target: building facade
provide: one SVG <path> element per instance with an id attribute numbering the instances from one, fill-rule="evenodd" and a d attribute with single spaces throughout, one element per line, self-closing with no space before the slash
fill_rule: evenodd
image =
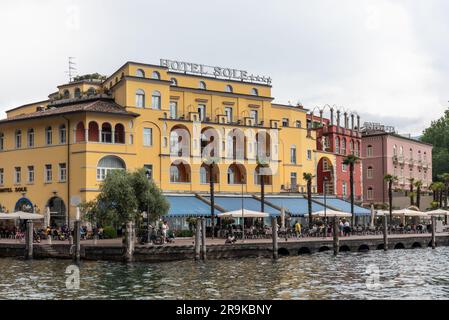
<path id="1" fill-rule="evenodd" d="M 305 192 L 303 173 L 312 173 L 317 177 L 318 166 L 325 158 L 329 166 L 337 166 L 335 153 L 317 149 L 317 132 L 306 126 L 308 109 L 301 107 L 273 103 L 270 81 L 266 77 L 254 76 L 244 71 L 214 67 L 210 73 L 201 65 L 161 60 L 160 65 L 131 62 L 126 63 L 107 78 L 100 80 L 90 78 L 61 85 L 55 93 L 50 94 L 47 100 L 18 107 L 7 111 L 7 117 L 0 121 L 0 203 L 2 210 L 10 212 L 20 210 L 42 212 L 49 207 L 54 224 L 69 223 L 76 213 L 76 208 L 81 202 L 90 200 L 98 195 L 99 187 L 110 170 L 146 168 L 153 181 L 165 192 L 188 193 L 208 193 L 211 176 L 214 180 L 216 193 L 259 193 L 262 176 L 266 193 Z M 313 182 L 313 192 L 319 191 L 319 176 Z"/>
<path id="2" fill-rule="evenodd" d="M 354 185 L 354 196 L 356 201 L 362 201 L 363 197 L 363 187 L 361 154 L 362 136 L 360 129 L 360 117 L 356 114 L 340 111 L 330 107 L 330 119 L 326 119 L 322 117 L 323 110 L 321 110 L 321 116 L 317 117 L 312 114 L 309 115 L 309 123 L 316 130 L 317 144 L 317 150 L 331 154 L 334 158 L 335 167 L 324 157 L 319 164 L 317 173 L 318 181 L 318 193 L 322 193 L 325 187 L 327 194 L 334 194 L 339 197 L 347 199 L 350 197 L 350 167 L 344 163 L 346 157 L 351 154 L 360 159 L 355 163 L 353 173 Z"/>
<path id="3" fill-rule="evenodd" d="M 364 197 L 367 203 L 388 203 L 388 187 L 384 179 L 385 174 L 390 174 L 398 178 L 394 183 L 394 191 L 406 190 L 410 190 L 410 183 L 420 180 L 423 184 L 422 191 L 427 191 L 432 181 L 432 145 L 404 136 L 398 135 L 392 128 L 376 125 L 374 129 L 372 126 L 365 126 L 362 137 L 362 148 L 364 188 Z"/>

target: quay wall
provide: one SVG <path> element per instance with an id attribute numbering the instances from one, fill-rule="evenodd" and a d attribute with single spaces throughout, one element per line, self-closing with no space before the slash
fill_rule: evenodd
<path id="1" fill-rule="evenodd" d="M 134 262 L 163 262 L 185 260 L 193 260 L 195 257 L 193 245 L 172 245 L 168 246 L 136 246 L 133 257 Z M 272 243 L 267 242 L 263 243 L 241 243 L 230 245 L 207 245 L 207 259 L 224 259 L 248 257 L 265 257 L 269 258 L 273 257 Z M 278 252 L 280 256 L 308 254 L 333 250 L 333 244 L 332 240 L 314 238 L 309 241 L 296 241 L 279 239 L 278 246 Z M 82 260 L 95 260 L 124 261 L 125 248 L 118 245 L 114 246 L 98 245 L 82 245 L 80 255 Z M 33 256 L 36 259 L 72 259 L 73 247 L 68 244 L 34 244 Z M 373 250 L 383 250 L 383 238 L 361 239 L 352 236 L 351 238 L 340 238 L 340 252 L 359 252 Z M 431 235 L 415 237 L 389 237 L 389 250 L 425 248 L 431 246 Z M 25 249 L 25 244 L 0 243 L 0 257 L 15 257 L 20 258 L 24 257 Z M 449 235 L 437 235 L 436 240 L 437 246 L 449 246 Z"/>

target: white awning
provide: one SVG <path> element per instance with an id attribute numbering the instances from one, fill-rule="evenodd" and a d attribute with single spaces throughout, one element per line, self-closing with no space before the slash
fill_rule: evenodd
<path id="1" fill-rule="evenodd" d="M 406 208 L 405 209 L 395 210 L 393 212 L 394 215 L 402 215 L 410 217 L 428 217 L 428 214 L 424 212 L 413 210 Z"/>
<path id="2" fill-rule="evenodd" d="M 434 210 L 426 212 L 427 215 L 432 216 L 442 216 L 449 215 L 449 211 L 441 209 L 437 209 L 435 210 Z"/>

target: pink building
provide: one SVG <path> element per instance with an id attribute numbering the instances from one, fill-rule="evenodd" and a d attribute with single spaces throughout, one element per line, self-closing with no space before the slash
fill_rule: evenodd
<path id="1" fill-rule="evenodd" d="M 421 180 L 423 183 L 422 191 L 426 191 L 432 182 L 432 145 L 395 133 L 393 128 L 375 124 L 365 124 L 362 137 L 363 187 L 364 199 L 366 203 L 388 203 L 388 185 L 383 179 L 386 174 L 390 174 L 397 177 L 398 181 L 394 185 L 395 189 L 409 190 L 410 186 L 410 178 L 414 178 L 414 181 Z"/>

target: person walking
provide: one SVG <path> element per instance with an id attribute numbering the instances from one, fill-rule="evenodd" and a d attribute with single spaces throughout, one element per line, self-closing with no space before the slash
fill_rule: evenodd
<path id="1" fill-rule="evenodd" d="M 169 227 L 167 221 L 164 221 L 161 228 L 162 230 L 162 234 L 163 238 L 162 240 L 164 245 L 166 243 Z"/>
<path id="2" fill-rule="evenodd" d="M 296 220 L 295 229 L 296 237 L 299 238 L 301 237 L 301 225 L 298 220 L 297 222 Z"/>

